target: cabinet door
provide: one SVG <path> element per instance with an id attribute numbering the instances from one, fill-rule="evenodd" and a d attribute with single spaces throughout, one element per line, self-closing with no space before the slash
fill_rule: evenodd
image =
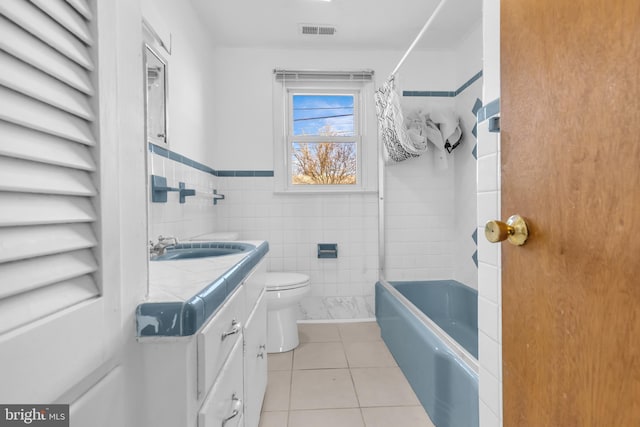
<path id="1" fill-rule="evenodd" d="M 252 271 L 250 275 L 245 280 L 243 284 L 246 294 L 246 312 L 250 313 L 256 304 L 266 285 L 266 264 L 263 259 Z"/>
<path id="2" fill-rule="evenodd" d="M 227 360 L 209 393 L 205 399 L 198 414 L 198 427 L 243 427 L 243 361 L 242 340 L 238 340 L 235 345 Z"/>
<path id="3" fill-rule="evenodd" d="M 257 303 L 246 324 L 244 332 L 245 346 L 245 353 L 244 357 L 245 369 L 244 383 L 245 397 L 245 427 L 257 427 L 259 423 L 260 414 L 267 381 L 267 353 L 266 348 L 267 324 L 266 292 L 263 292 L 259 298 Z"/>
<path id="4" fill-rule="evenodd" d="M 243 287 L 238 287 L 230 299 L 226 302 L 197 336 L 198 344 L 198 397 L 208 390 L 217 376 L 220 369 L 227 358 L 234 345 L 240 338 L 245 318 L 245 310 L 244 291 Z"/>

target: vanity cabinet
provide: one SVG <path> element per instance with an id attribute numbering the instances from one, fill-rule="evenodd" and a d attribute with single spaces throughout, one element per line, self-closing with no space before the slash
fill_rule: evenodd
<path id="1" fill-rule="evenodd" d="M 245 417 L 245 427 L 258 427 L 263 399 L 266 390 L 267 380 L 267 355 L 266 346 L 267 330 L 266 321 L 267 317 L 266 296 L 266 291 L 263 291 L 252 313 L 247 322 L 244 333 L 245 348 L 244 367 L 245 377 L 244 375 L 245 407 L 244 411 Z"/>
<path id="2" fill-rule="evenodd" d="M 201 330 L 196 336 L 197 344 L 197 361 L 198 367 L 197 372 L 198 396 L 202 396 L 211 388 L 223 365 L 229 356 L 234 345 L 238 342 L 242 342 L 245 316 L 245 291 L 244 287 L 239 287 L 236 292 L 220 309 L 211 320 Z"/>
<path id="3" fill-rule="evenodd" d="M 266 294 L 265 289 L 266 267 L 262 260 L 251 271 L 210 318 L 194 335 L 171 337 L 140 337 L 141 364 L 144 375 L 142 403 L 144 407 L 143 426 L 154 427 L 258 427 L 261 407 L 266 387 L 267 370 L 266 337 Z"/>
<path id="4" fill-rule="evenodd" d="M 209 393 L 205 399 L 198 413 L 198 427 L 233 427 L 244 426 L 244 421 L 243 416 L 244 412 L 243 379 L 243 366 L 242 343 L 239 339 L 229 356 L 228 362 L 224 366 Z"/>

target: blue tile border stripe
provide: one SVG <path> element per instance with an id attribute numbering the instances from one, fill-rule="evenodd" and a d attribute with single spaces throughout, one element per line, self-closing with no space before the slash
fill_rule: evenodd
<path id="1" fill-rule="evenodd" d="M 219 170 L 214 174 L 219 177 L 274 177 L 274 172 L 269 170 Z"/>
<path id="2" fill-rule="evenodd" d="M 477 115 L 477 122 L 479 123 L 484 121 L 496 115 L 500 112 L 500 98 L 490 102 L 483 107 L 478 110 Z"/>
<path id="3" fill-rule="evenodd" d="M 455 91 L 403 91 L 403 96 L 407 96 L 438 97 L 455 97 L 462 93 L 466 89 L 470 86 L 476 81 L 483 75 L 483 71 L 481 70 L 472 77 L 459 88 Z"/>
<path id="4" fill-rule="evenodd" d="M 477 116 L 477 112 L 482 106 L 482 101 L 478 98 L 477 98 L 472 109 L 472 112 L 474 116 Z"/>
<path id="5" fill-rule="evenodd" d="M 274 177 L 274 170 L 216 170 L 208 166 L 172 151 L 154 144 L 150 143 L 148 145 L 149 151 L 163 157 L 191 167 L 193 168 L 212 175 L 220 177 Z"/>
<path id="6" fill-rule="evenodd" d="M 187 157 L 154 144 L 149 143 L 149 151 L 158 155 L 162 157 L 170 159 L 182 164 L 186 165 L 212 175 L 216 175 L 215 170 L 203 164 L 193 160 Z"/>
<path id="7" fill-rule="evenodd" d="M 481 78 L 483 74 L 483 70 L 481 70 L 477 73 L 459 88 L 456 91 L 456 96 L 463 92 L 464 90 L 470 86 L 476 81 L 480 78 Z"/>
<path id="8" fill-rule="evenodd" d="M 420 97 L 455 97 L 457 92 L 453 91 L 403 91 L 403 96 Z"/>

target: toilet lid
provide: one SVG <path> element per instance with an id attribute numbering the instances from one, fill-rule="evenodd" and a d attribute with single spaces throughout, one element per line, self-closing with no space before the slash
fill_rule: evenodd
<path id="1" fill-rule="evenodd" d="M 266 287 L 268 291 L 294 289 L 308 285 L 310 277 L 304 274 L 287 272 L 269 272 L 266 276 Z"/>

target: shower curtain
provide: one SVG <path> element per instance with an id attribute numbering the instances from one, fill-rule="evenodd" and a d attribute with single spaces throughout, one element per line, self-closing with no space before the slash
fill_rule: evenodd
<path id="1" fill-rule="evenodd" d="M 391 160 L 395 162 L 403 161 L 418 156 L 427 150 L 427 141 L 413 141 L 407 133 L 405 129 L 403 115 L 400 105 L 399 96 L 395 87 L 395 79 L 392 77 L 383 84 L 375 93 L 376 112 L 377 114 L 381 138 L 385 147 L 385 160 Z"/>

